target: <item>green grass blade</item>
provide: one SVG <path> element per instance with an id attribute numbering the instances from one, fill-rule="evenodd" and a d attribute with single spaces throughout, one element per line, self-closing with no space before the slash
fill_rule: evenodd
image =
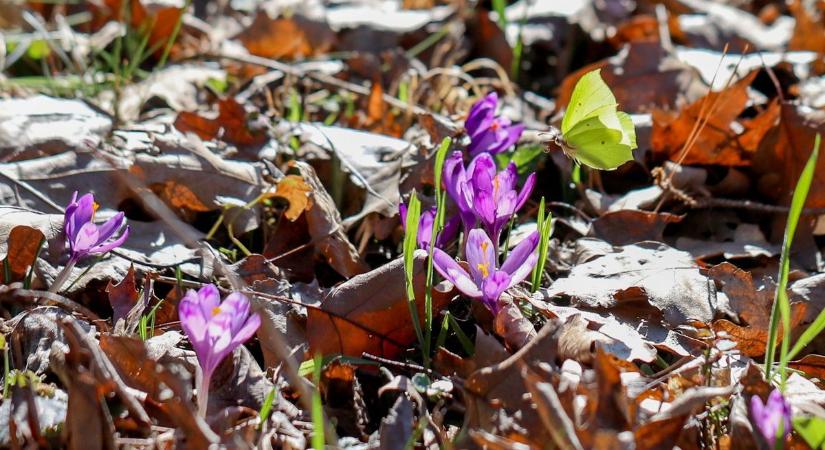
<path id="1" fill-rule="evenodd" d="M 417 248 L 417 236 L 421 211 L 421 204 L 414 190 L 410 196 L 407 212 L 403 245 L 403 255 L 408 303 L 410 314 L 417 337 L 422 349 L 424 348 L 424 337 L 419 320 L 417 308 L 415 302 L 414 279 L 414 253 Z"/>
<path id="2" fill-rule="evenodd" d="M 780 260 L 779 279 L 771 312 L 768 340 L 766 348 L 765 366 L 766 378 L 770 381 L 773 363 L 775 359 L 775 350 L 780 318 L 783 325 L 783 337 L 780 352 L 780 365 L 781 383 L 783 387 L 786 376 L 786 369 L 789 355 L 790 327 L 790 305 L 787 296 L 788 275 L 790 267 L 790 252 L 793 239 L 814 175 L 819 152 L 821 137 L 817 134 L 812 152 L 801 174 L 794 191 L 787 221 Z"/>
<path id="3" fill-rule="evenodd" d="M 258 429 L 260 430 L 267 421 L 271 414 L 273 405 L 277 395 L 277 388 L 273 387 L 268 394 L 262 406 L 259 414 L 260 418 L 260 423 Z"/>
<path id="4" fill-rule="evenodd" d="M 313 425 L 313 432 L 311 441 L 314 449 L 319 450 L 323 450 L 325 446 L 325 427 L 323 407 L 320 390 L 321 369 L 323 365 L 321 354 L 315 354 L 314 360 L 313 380 L 315 384 L 315 388 L 312 394 L 312 409 L 311 414 Z"/>

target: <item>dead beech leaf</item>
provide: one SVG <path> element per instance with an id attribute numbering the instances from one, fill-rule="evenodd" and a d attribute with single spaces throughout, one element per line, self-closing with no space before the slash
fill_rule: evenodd
<path id="1" fill-rule="evenodd" d="M 403 259 L 399 258 L 374 270 L 354 277 L 330 290 L 318 307 L 308 307 L 307 332 L 311 354 L 340 354 L 359 357 L 365 352 L 390 358 L 395 357 L 416 339 L 407 304 Z M 417 252 L 415 260 L 415 286 L 416 298 L 424 298 L 424 277 L 426 256 L 421 252 Z M 453 296 L 453 290 L 445 291 L 433 288 L 433 315 L 444 308 Z M 423 302 L 416 302 L 420 317 L 423 321 Z"/>
<path id="2" fill-rule="evenodd" d="M 258 56 L 275 59 L 298 59 L 326 54 L 332 49 L 336 42 L 336 36 L 329 26 L 324 22 L 315 21 L 298 14 L 288 17 L 281 17 L 273 20 L 263 11 L 259 11 L 252 24 L 236 36 L 247 49 L 251 53 Z"/>
<path id="3" fill-rule="evenodd" d="M 177 180 L 170 179 L 160 183 L 154 183 L 149 186 L 151 190 L 169 206 L 173 211 L 198 212 L 205 212 L 213 209 L 202 202 L 189 186 L 181 183 Z"/>
<path id="4" fill-rule="evenodd" d="M 759 191 L 782 204 L 789 204 L 799 176 L 813 149 L 814 138 L 817 133 L 825 134 L 825 112 L 787 102 L 780 105 L 780 124 L 767 133 L 753 159 L 753 169 L 759 175 L 758 182 Z M 817 208 L 825 206 L 825 177 L 814 176 L 805 207 Z M 825 157 L 818 160 L 816 174 L 825 173 Z"/>
<path id="5" fill-rule="evenodd" d="M 639 210 L 624 209 L 607 212 L 592 222 L 594 236 L 614 245 L 622 245 L 631 244 L 643 241 L 662 241 L 664 229 L 668 224 L 680 222 L 684 217 L 668 213 L 659 213 Z"/>
<path id="6" fill-rule="evenodd" d="M 635 405 L 628 399 L 626 389 L 621 380 L 622 366 L 616 357 L 604 351 L 601 347 L 597 345 L 594 363 L 594 368 L 598 382 L 596 389 L 596 401 L 588 406 L 592 414 L 591 419 L 598 430 L 609 430 L 622 431 L 628 429 L 632 425 L 635 414 Z"/>
<path id="7" fill-rule="evenodd" d="M 197 134 L 203 140 L 212 140 L 218 138 L 233 145 L 256 147 L 263 145 L 269 138 L 263 129 L 251 129 L 247 113 L 243 106 L 233 98 L 228 97 L 218 101 L 218 116 L 214 119 L 206 118 L 196 113 L 183 111 L 179 113 L 174 122 L 175 128 L 184 133 L 189 132 Z"/>
<path id="8" fill-rule="evenodd" d="M 7 255 L 0 263 L 0 277 L 3 277 L 7 269 L 5 265 L 8 264 L 8 268 L 11 278 L 7 280 L 3 280 L 5 284 L 10 284 L 17 281 L 22 281 L 28 273 L 29 269 L 34 263 L 40 248 L 45 239 L 44 233 L 35 228 L 25 225 L 16 225 L 10 232 L 8 236 L 7 247 Z"/>
<path id="9" fill-rule="evenodd" d="M 267 196 L 281 198 L 287 201 L 289 205 L 288 209 L 284 212 L 285 217 L 289 220 L 293 222 L 302 214 L 313 207 L 312 192 L 312 188 L 298 175 L 288 175 L 279 180 L 275 191 Z"/>
<path id="10" fill-rule="evenodd" d="M 772 282 L 768 282 L 767 286 L 757 289 L 753 281 L 751 274 L 729 263 L 725 262 L 711 268 L 707 275 L 716 283 L 727 298 L 731 309 L 743 323 L 739 325 L 725 319 L 716 320 L 711 326 L 717 333 L 724 332 L 735 342 L 744 355 L 751 357 L 760 357 L 764 355 L 767 342 L 771 306 L 773 302 L 775 286 Z M 797 301 L 791 303 L 791 318 L 792 330 L 804 322 L 808 308 L 806 303 Z M 780 326 L 779 341 L 782 335 Z"/>
<path id="11" fill-rule="evenodd" d="M 777 119 L 779 110 L 774 104 L 756 118 L 751 120 L 744 126 L 737 124 L 738 130 L 733 126 L 749 102 L 748 88 L 756 77 L 758 71 L 752 71 L 749 75 L 720 91 L 714 91 L 676 112 L 657 109 L 652 112 L 653 128 L 651 138 L 651 147 L 655 153 L 672 160 L 680 160 L 683 149 L 697 123 L 707 121 L 701 129 L 695 142 L 686 154 L 682 163 L 687 164 L 738 166 L 749 165 L 761 139 L 772 127 Z"/>
<path id="12" fill-rule="evenodd" d="M 124 278 L 115 285 L 111 279 L 105 289 L 108 295 L 109 302 L 113 310 L 112 322 L 116 324 L 119 319 L 127 317 L 129 313 L 139 300 L 139 295 L 136 282 L 134 265 L 132 265 Z"/>

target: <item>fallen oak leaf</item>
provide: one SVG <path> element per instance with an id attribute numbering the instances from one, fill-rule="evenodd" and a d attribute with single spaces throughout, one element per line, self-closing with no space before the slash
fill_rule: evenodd
<path id="1" fill-rule="evenodd" d="M 119 283 L 115 284 L 110 280 L 105 290 L 108 295 L 108 299 L 113 311 L 112 323 L 116 324 L 121 318 L 125 319 L 137 303 L 139 299 L 139 294 L 136 281 L 134 265 L 132 265 L 124 278 Z"/>

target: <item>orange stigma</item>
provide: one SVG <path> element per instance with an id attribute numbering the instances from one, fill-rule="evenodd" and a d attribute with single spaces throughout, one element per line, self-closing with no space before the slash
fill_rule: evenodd
<path id="1" fill-rule="evenodd" d="M 489 264 L 487 263 L 479 263 L 478 265 L 477 263 L 477 267 L 481 272 L 483 277 L 485 278 L 489 277 Z"/>
<path id="2" fill-rule="evenodd" d="M 214 307 L 211 312 L 211 313 L 213 317 L 220 313 L 221 311 L 220 307 L 218 306 L 219 307 Z"/>

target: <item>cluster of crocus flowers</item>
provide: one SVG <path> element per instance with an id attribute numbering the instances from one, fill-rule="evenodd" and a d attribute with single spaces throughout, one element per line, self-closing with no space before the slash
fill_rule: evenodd
<path id="1" fill-rule="evenodd" d="M 474 229 L 469 232 L 465 249 L 469 271 L 465 269 L 449 255 L 440 249 L 434 248 L 433 259 L 434 266 L 443 277 L 455 285 L 457 289 L 470 298 L 478 299 L 496 315 L 499 309 L 499 298 L 503 292 L 526 278 L 531 272 L 538 258 L 537 249 L 539 238 L 538 232 L 533 232 L 516 246 L 499 268 L 497 261 L 496 247 L 483 229 Z"/>
<path id="2" fill-rule="evenodd" d="M 78 192 L 74 192 L 72 199 L 65 210 L 64 223 L 64 231 L 70 252 L 69 259 L 66 266 L 49 288 L 51 292 L 56 292 L 66 280 L 77 262 L 88 255 L 97 255 L 106 253 L 123 244 L 129 235 L 129 229 L 127 225 L 120 236 L 115 238 L 116 233 L 124 226 L 126 220 L 123 212 L 119 212 L 101 225 L 94 224 L 94 217 L 97 206 L 91 193 L 88 193 L 77 199 Z"/>
<path id="3" fill-rule="evenodd" d="M 498 100 L 497 94 L 494 92 L 489 94 L 472 106 L 465 123 L 465 128 L 470 138 L 468 149 L 471 156 L 476 156 L 485 152 L 494 154 L 504 151 L 516 144 L 524 130 L 524 125 L 513 125 L 509 118 L 496 115 Z"/>
<path id="4" fill-rule="evenodd" d="M 516 165 L 512 162 L 503 170 L 498 173 L 495 162 L 489 153 L 483 153 L 475 157 L 465 169 L 462 154 L 455 151 L 444 163 L 444 180 L 448 194 L 456 204 L 466 232 L 480 222 L 498 247 L 498 240 L 505 225 L 526 202 L 535 186 L 536 178 L 534 173 L 528 176 L 521 190 L 517 190 L 518 176 Z"/>
<path id="5" fill-rule="evenodd" d="M 774 389 L 769 395 L 767 400 L 764 404 L 758 395 L 751 396 L 751 415 L 754 423 L 759 432 L 769 445 L 769 448 L 776 448 L 776 442 L 778 437 L 782 442 L 791 430 L 791 408 L 789 404 L 778 389 Z"/>
<path id="6" fill-rule="evenodd" d="M 537 260 L 538 232 L 532 233 L 517 246 L 499 268 L 498 261 L 499 245 L 502 231 L 515 214 L 526 203 L 535 185 L 536 177 L 533 173 L 527 177 L 522 188 L 518 190 L 518 174 L 516 165 L 512 162 L 499 172 L 493 155 L 514 146 L 525 128 L 520 125 L 513 125 L 509 119 L 496 115 L 498 100 L 496 93 L 491 93 L 473 105 L 465 123 L 465 128 L 470 138 L 468 150 L 472 158 L 466 169 L 462 152 L 453 152 L 444 162 L 442 177 L 447 194 L 457 206 L 458 216 L 447 220 L 432 249 L 434 266 L 444 278 L 451 282 L 466 296 L 479 300 L 495 314 L 500 310 L 499 298 L 504 291 L 525 279 L 531 272 Z M 441 249 L 457 234 L 459 219 L 463 226 L 464 234 L 463 248 L 469 271 Z M 421 213 L 417 241 L 420 248 L 429 249 L 436 212 L 434 208 Z M 402 204 L 400 210 L 402 223 L 406 223 L 406 206 Z"/>
<path id="7" fill-rule="evenodd" d="M 259 327 L 261 322 L 259 315 L 250 312 L 250 302 L 247 297 L 238 292 L 232 293 L 222 302 L 217 288 L 211 284 L 207 284 L 197 291 L 189 290 L 179 303 L 179 318 L 183 329 L 190 341 L 199 361 L 201 371 L 198 395 L 198 411 L 201 416 L 205 416 L 208 402 L 208 393 L 212 375 L 223 359 L 230 354 L 239 346 L 252 337 Z"/>

